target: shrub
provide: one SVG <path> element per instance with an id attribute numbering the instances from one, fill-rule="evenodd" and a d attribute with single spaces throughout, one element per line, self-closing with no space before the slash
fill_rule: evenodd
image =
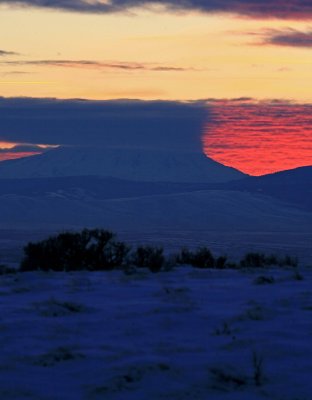
<path id="1" fill-rule="evenodd" d="M 140 246 L 128 256 L 130 247 L 124 243 L 116 240 L 115 235 L 110 231 L 99 229 L 85 229 L 80 232 L 64 232 L 41 241 L 27 244 L 24 249 L 24 257 L 20 266 L 20 271 L 29 271 L 38 270 L 69 271 L 88 270 L 92 271 L 109 270 L 119 267 L 127 267 L 126 272 L 131 273 L 133 265 L 139 268 L 148 268 L 154 272 L 165 270 L 169 271 L 177 264 L 186 264 L 198 268 L 234 269 L 243 268 L 258 268 L 272 265 L 297 267 L 298 263 L 297 259 L 289 256 L 279 257 L 275 255 L 266 255 L 262 253 L 247 253 L 238 264 L 229 262 L 225 256 L 214 257 L 210 250 L 204 246 L 192 251 L 187 248 L 182 248 L 178 254 L 165 259 L 162 247 Z M 14 273 L 15 269 L 0 265 L 0 274 Z M 261 284 L 270 282 L 257 282 Z"/>
<path id="2" fill-rule="evenodd" d="M 153 272 L 159 272 L 165 264 L 165 258 L 163 254 L 163 248 L 159 247 L 154 247 L 146 245 L 144 246 L 139 246 L 132 254 L 130 258 L 131 263 L 135 265 L 136 267 L 141 268 L 149 268 Z"/>
<path id="3" fill-rule="evenodd" d="M 263 360 L 263 357 L 256 352 L 254 351 L 252 355 L 253 371 L 253 379 L 256 386 L 261 386 L 264 382 Z"/>
<path id="4" fill-rule="evenodd" d="M 287 266 L 294 267 L 294 268 L 298 266 L 298 259 L 296 257 L 292 257 L 288 255 L 287 255 L 283 258 L 285 259 L 279 260 L 283 263 L 281 265 Z"/>
<path id="5" fill-rule="evenodd" d="M 262 275 L 264 276 L 260 276 L 255 279 L 254 283 L 258 285 L 271 284 L 275 283 L 275 281 L 274 277 L 270 276 L 266 276 Z"/>
<path id="6" fill-rule="evenodd" d="M 283 257 L 279 257 L 273 254 L 269 255 L 266 255 L 262 253 L 247 253 L 244 257 L 240 262 L 240 266 L 244 268 L 258 268 L 268 266 L 280 266 L 280 267 L 284 266 L 297 267 L 298 263 L 297 258 L 291 257 L 287 255 Z"/>
<path id="7" fill-rule="evenodd" d="M 216 259 L 215 266 L 218 269 L 223 269 L 227 267 L 227 257 L 225 256 L 220 256 Z"/>
<path id="8" fill-rule="evenodd" d="M 59 363 L 63 362 L 76 360 L 81 359 L 86 357 L 84 355 L 74 351 L 74 350 L 68 347 L 62 346 L 64 347 L 59 347 L 39 356 L 35 359 L 34 364 L 37 365 L 44 367 L 51 367 Z"/>
<path id="9" fill-rule="evenodd" d="M 186 248 L 182 248 L 181 252 L 177 256 L 175 261 L 179 264 L 188 264 L 198 268 L 214 268 L 216 265 L 215 260 L 210 250 L 206 247 L 201 247 L 196 250 L 197 251 L 192 252 Z M 221 265 L 222 264 L 221 259 L 220 264 Z"/>
<path id="10" fill-rule="evenodd" d="M 0 266 L 0 275 L 13 274 L 14 274 L 18 271 L 15 268 L 7 266 L 8 265 L 2 264 Z"/>
<path id="11" fill-rule="evenodd" d="M 227 262 L 225 266 L 225 268 L 230 269 L 239 269 L 240 267 L 240 265 L 235 262 Z"/>
<path id="12" fill-rule="evenodd" d="M 298 269 L 295 269 L 293 276 L 293 279 L 299 281 L 305 280 L 304 279 L 304 278 L 302 274 L 300 273 Z"/>
<path id="13" fill-rule="evenodd" d="M 257 268 L 262 267 L 266 265 L 266 258 L 264 254 L 260 253 L 247 253 L 241 261 L 240 263 L 241 267 L 248 268 Z"/>
<path id="14" fill-rule="evenodd" d="M 67 271 L 72 271 L 85 269 L 94 270 L 107 270 L 112 269 L 122 264 L 130 248 L 123 243 L 115 240 L 115 236 L 112 232 L 103 230 L 96 229 L 90 230 L 86 229 L 81 232 L 75 233 L 69 232 L 65 232 L 36 243 L 29 243 L 24 249 L 25 256 L 21 264 L 21 271 L 42 270 Z"/>

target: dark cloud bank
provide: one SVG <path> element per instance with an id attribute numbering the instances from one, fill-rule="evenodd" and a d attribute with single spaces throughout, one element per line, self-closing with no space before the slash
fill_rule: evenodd
<path id="1" fill-rule="evenodd" d="M 91 145 L 110 147 L 167 149 L 165 150 L 201 151 L 201 134 L 208 112 L 204 102 L 195 102 L 189 103 L 162 101 L 116 100 L 112 101 L 68 100 L 24 98 L 0 98 L 0 141 L 4 141 L 33 144 L 72 145 L 87 146 Z"/>
<path id="2" fill-rule="evenodd" d="M 36 144 L 78 146 L 97 146 L 125 148 L 138 148 L 183 151 L 202 151 L 202 136 L 206 127 L 225 122 L 223 117 L 220 123 L 215 116 L 215 107 L 219 108 L 216 115 L 223 115 L 223 110 L 234 108 L 233 112 L 237 118 L 244 117 L 244 109 L 251 109 L 256 113 L 263 112 L 264 107 L 270 115 L 278 121 L 285 121 L 298 112 L 298 108 L 306 115 L 310 114 L 311 104 L 299 104 L 278 100 L 259 102 L 248 98 L 232 99 L 209 99 L 190 102 L 168 101 L 116 100 L 99 101 L 76 99 L 65 100 L 44 98 L 6 98 L 0 97 L 0 141 L 28 144 Z M 32 150 L 29 146 L 27 150 L 38 151 L 35 146 Z M 258 122 L 256 129 L 260 127 Z"/>
<path id="3" fill-rule="evenodd" d="M 272 18 L 303 19 L 311 19 L 312 15 L 312 5 L 311 0 L 278 0 L 274 1 L 262 0 L 160 0 L 156 1 L 140 0 L 113 0 L 105 2 L 94 0 L 55 0 L 51 1 L 45 0 L 0 0 L 0 4 L 4 4 L 12 6 L 28 6 L 41 7 L 53 9 L 60 9 L 79 12 L 101 13 L 124 12 L 139 7 L 148 8 L 155 4 L 160 5 L 173 12 L 188 11 L 197 11 L 207 13 L 222 12 L 239 14 L 251 17 Z"/>

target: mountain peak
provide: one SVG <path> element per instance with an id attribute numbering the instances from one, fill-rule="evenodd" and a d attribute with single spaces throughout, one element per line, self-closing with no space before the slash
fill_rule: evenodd
<path id="1" fill-rule="evenodd" d="M 43 154 L 21 159 L 4 161 L 0 163 L 0 178 L 23 178 L 46 177 L 79 176 L 88 176 L 92 175 L 110 177 L 139 181 L 160 182 L 226 182 L 244 177 L 245 175 L 239 171 L 221 164 L 207 157 L 203 153 L 192 151 L 188 152 L 132 148 L 102 147 L 78 147 L 60 147 Z"/>

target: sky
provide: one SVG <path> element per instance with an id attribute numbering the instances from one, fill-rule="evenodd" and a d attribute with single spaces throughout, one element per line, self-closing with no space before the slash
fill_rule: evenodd
<path id="1" fill-rule="evenodd" d="M 43 0 L 0 1 L 0 94 L 4 99 L 21 97 L 70 99 L 77 98 L 93 100 L 138 99 L 145 101 L 160 100 L 170 102 L 189 102 L 201 101 L 207 109 L 207 117 L 202 129 L 204 152 L 216 160 L 256 175 L 296 166 L 312 164 L 310 103 L 312 95 L 312 0 L 277 0 L 273 2 L 262 0 L 164 0 L 156 2 L 140 0 L 57 0 L 50 2 Z M 38 142 L 14 142 L 0 126 L 0 160 L 40 152 L 44 148 L 31 146 L 50 143 Z M 235 123 L 229 114 L 234 111 L 243 123 Z M 265 120 L 260 116 L 264 110 L 267 114 Z M 274 153 L 273 148 L 279 148 L 279 154 Z"/>

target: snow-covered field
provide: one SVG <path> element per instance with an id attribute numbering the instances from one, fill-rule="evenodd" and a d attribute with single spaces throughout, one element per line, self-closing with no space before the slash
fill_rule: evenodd
<path id="1" fill-rule="evenodd" d="M 22 247 L 30 241 L 40 240 L 65 229 L 100 228 L 112 230 L 118 234 L 118 238 L 132 245 L 143 243 L 163 246 L 167 254 L 187 245 L 191 248 L 206 245 L 217 255 L 227 254 L 233 262 L 249 251 L 271 252 L 298 257 L 303 278 L 292 270 L 230 271 L 197 270 L 186 267 L 153 275 L 146 271 L 127 274 L 121 271 L 102 273 L 20 273 L 0 276 L 0 347 L 0 399 L 72 400 L 228 400 L 310 400 L 312 396 L 312 317 L 312 268 L 308 268 L 312 259 L 312 212 L 309 204 L 311 172 L 301 171 L 257 181 L 249 179 L 234 183 L 229 181 L 244 178 L 243 174 L 207 158 L 199 152 L 172 151 L 143 149 L 59 148 L 38 156 L 1 163 L 0 218 L 0 262 L 17 267 L 22 255 Z"/>
<path id="2" fill-rule="evenodd" d="M 257 399 L 298 400 L 310 400 L 312 392 L 311 372 L 312 368 L 312 292 L 311 288 L 312 270 L 307 268 L 300 269 L 303 280 L 297 280 L 293 270 L 222 271 L 202 270 L 181 267 L 172 271 L 155 274 L 143 271 L 128 275 L 120 271 L 104 273 L 26 273 L 0 276 L 1 322 L 0 399 L 80 400 L 150 399 L 251 400 Z M 271 283 L 258 278 L 265 275 Z"/>

